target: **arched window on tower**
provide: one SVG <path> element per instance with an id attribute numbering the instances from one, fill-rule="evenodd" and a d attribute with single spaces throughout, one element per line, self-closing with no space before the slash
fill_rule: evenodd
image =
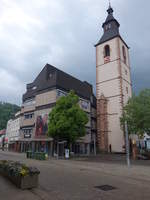
<path id="1" fill-rule="evenodd" d="M 123 58 L 124 63 L 126 64 L 126 53 L 125 48 L 126 47 L 122 46 Z"/>
<path id="2" fill-rule="evenodd" d="M 104 48 L 104 57 L 109 57 L 110 55 L 110 49 L 109 45 L 106 45 Z"/>

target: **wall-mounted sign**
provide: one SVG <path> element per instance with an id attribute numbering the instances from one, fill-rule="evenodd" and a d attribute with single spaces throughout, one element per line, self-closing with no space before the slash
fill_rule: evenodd
<path id="1" fill-rule="evenodd" d="M 68 159 L 69 159 L 69 149 L 65 149 L 65 158 Z"/>
<path id="2" fill-rule="evenodd" d="M 24 138 L 31 138 L 31 134 L 29 133 L 24 133 Z"/>
<path id="3" fill-rule="evenodd" d="M 150 139 L 149 139 L 146 141 L 147 145 L 147 149 L 150 149 Z"/>

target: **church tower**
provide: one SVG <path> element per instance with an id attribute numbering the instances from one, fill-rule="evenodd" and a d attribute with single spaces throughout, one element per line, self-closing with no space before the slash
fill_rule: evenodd
<path id="1" fill-rule="evenodd" d="M 122 114 L 123 108 L 126 104 L 128 100 L 132 95 L 132 90 L 130 69 L 129 54 L 129 47 L 122 38 L 119 32 L 120 25 L 113 15 L 113 10 L 110 4 L 107 11 L 108 15 L 106 19 L 102 26 L 104 32 L 99 42 L 95 45 L 96 49 L 96 84 L 97 106 L 97 137 L 98 147 L 100 151 L 109 152 L 124 152 L 125 140 L 124 132 L 120 126 L 120 118 Z"/>

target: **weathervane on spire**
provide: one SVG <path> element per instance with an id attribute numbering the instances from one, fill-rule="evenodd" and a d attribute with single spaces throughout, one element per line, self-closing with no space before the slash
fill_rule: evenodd
<path id="1" fill-rule="evenodd" d="M 111 6 L 111 0 L 109 0 L 109 6 L 108 11 L 107 9 L 108 14 L 113 14 L 113 10 Z"/>
<path id="2" fill-rule="evenodd" d="M 111 0 L 109 0 L 109 8 L 111 8 Z"/>

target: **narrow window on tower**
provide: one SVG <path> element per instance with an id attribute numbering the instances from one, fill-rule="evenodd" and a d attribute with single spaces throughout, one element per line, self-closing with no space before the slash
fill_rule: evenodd
<path id="1" fill-rule="evenodd" d="M 110 49 L 109 45 L 106 45 L 104 48 L 104 63 L 106 63 L 110 62 Z"/>
<path id="2" fill-rule="evenodd" d="M 126 87 L 126 92 L 128 95 L 128 87 Z"/>
<path id="3" fill-rule="evenodd" d="M 109 57 L 110 55 L 110 49 L 109 45 L 106 45 L 104 48 L 104 57 Z"/>
<path id="4" fill-rule="evenodd" d="M 123 58 L 124 63 L 126 64 L 126 53 L 125 48 L 126 47 L 122 46 Z"/>

